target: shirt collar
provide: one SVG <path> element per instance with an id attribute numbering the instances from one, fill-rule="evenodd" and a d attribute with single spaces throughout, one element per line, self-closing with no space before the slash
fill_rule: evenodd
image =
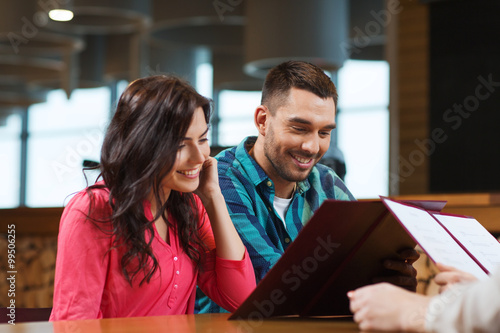
<path id="1" fill-rule="evenodd" d="M 256 186 L 265 181 L 271 180 L 264 171 L 258 164 L 253 157 L 249 155 L 248 151 L 252 148 L 256 141 L 257 137 L 253 136 L 249 136 L 242 141 L 236 148 L 235 155 L 237 160 L 241 163 L 242 167 L 245 171 L 249 177 L 254 186 Z"/>

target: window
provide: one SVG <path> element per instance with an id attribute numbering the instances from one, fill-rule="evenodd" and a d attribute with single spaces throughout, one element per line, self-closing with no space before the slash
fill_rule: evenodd
<path id="1" fill-rule="evenodd" d="M 108 87 L 89 89 L 80 89 L 73 92 L 69 101 L 62 90 L 56 90 L 49 93 L 46 103 L 33 105 L 29 108 L 28 119 L 29 132 L 28 151 L 27 186 L 26 205 L 34 207 L 61 206 L 67 203 L 68 195 L 77 192 L 86 186 L 86 182 L 82 172 L 83 160 L 99 161 L 100 151 L 105 130 L 109 119 L 110 97 L 110 91 Z M 93 184 L 97 175 L 96 172 L 88 175 L 89 184 Z"/>
<path id="2" fill-rule="evenodd" d="M 108 86 L 100 88 L 75 90 L 69 101 L 60 89 L 48 93 L 47 103 L 35 104 L 28 109 L 28 139 L 26 205 L 34 207 L 61 206 L 67 203 L 68 196 L 84 188 L 86 184 L 82 171 L 83 160 L 99 161 L 100 149 L 110 113 L 110 105 L 116 106 L 116 102 L 111 103 L 111 91 Z M 388 194 L 389 135 L 389 72 L 388 63 L 381 61 L 358 61 L 348 60 L 337 74 L 339 95 L 337 142 L 345 157 L 347 172 L 345 182 L 356 198 L 368 198 Z M 223 90 L 215 97 L 219 113 L 218 139 L 213 144 L 221 146 L 235 146 L 246 136 L 257 134 L 253 120 L 255 108 L 260 104 L 261 92 Z M 0 124 L 0 172 L 3 178 L 0 188 L 0 209 L 19 206 L 21 193 L 21 145 L 22 117 L 21 112 L 6 116 Z M 211 66 L 204 64 L 197 74 L 197 90 L 210 98 L 211 86 L 207 82 L 212 80 Z M 127 82 L 119 82 L 113 89 L 118 97 L 126 86 Z M 89 184 L 95 180 L 97 172 L 88 175 Z"/>
<path id="3" fill-rule="evenodd" d="M 219 131 L 218 146 L 234 146 L 240 143 L 246 136 L 257 135 L 257 130 L 254 124 L 254 115 L 256 107 L 260 104 L 261 96 L 261 92 L 245 91 L 238 91 L 222 90 L 219 95 L 219 116 L 221 120 L 219 124 Z"/>
<path id="4" fill-rule="evenodd" d="M 20 180 L 21 138 L 22 118 L 20 114 L 16 113 L 5 117 L 0 125 L 0 177 L 2 178 L 0 184 L 0 208 L 13 208 L 19 206 L 20 190 Z"/>
<path id="5" fill-rule="evenodd" d="M 358 61 L 350 60 L 345 62 L 344 66 L 338 72 L 339 110 L 337 118 L 338 128 L 338 144 L 345 157 L 347 173 L 345 179 L 346 184 L 356 198 L 376 198 L 380 195 L 388 195 L 389 153 L 389 67 L 386 61 Z"/>

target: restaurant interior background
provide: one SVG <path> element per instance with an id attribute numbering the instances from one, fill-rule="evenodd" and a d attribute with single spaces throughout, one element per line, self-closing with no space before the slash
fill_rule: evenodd
<path id="1" fill-rule="evenodd" d="M 238 143 L 247 135 L 254 135 L 253 112 L 260 103 L 260 92 L 264 76 L 269 68 L 287 59 L 303 59 L 319 65 L 332 77 L 339 91 L 337 122 L 330 149 L 322 162 L 335 168 L 358 199 L 376 198 L 380 195 L 417 198 L 435 198 L 449 200 L 450 211 L 475 216 L 480 222 L 488 221 L 491 232 L 500 232 L 500 172 L 500 111 L 500 45 L 498 41 L 500 0 L 240 0 L 4 0 L 0 5 L 0 234 L 6 234 L 8 224 L 16 224 L 19 273 L 17 283 L 20 294 L 19 306 L 46 307 L 51 305 L 58 222 L 62 209 L 71 195 L 87 185 L 81 167 L 98 162 L 103 135 L 119 95 L 131 80 L 148 75 L 173 74 L 186 78 L 204 95 L 214 99 L 214 114 L 211 122 L 210 141 L 213 152 Z M 48 17 L 52 9 L 71 10 L 75 17 L 65 23 Z M 0 237 L 0 281 L 4 281 L 6 248 L 5 237 Z M 7 284 L 0 282 L 0 306 L 6 306 Z M 86 179 L 91 183 L 98 174 L 89 172 Z"/>

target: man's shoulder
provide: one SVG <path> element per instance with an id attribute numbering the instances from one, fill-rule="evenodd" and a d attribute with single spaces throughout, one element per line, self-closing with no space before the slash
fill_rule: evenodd
<path id="1" fill-rule="evenodd" d="M 335 178 L 340 178 L 334 170 L 327 166 L 320 163 L 317 163 L 313 168 L 311 174 L 314 177 L 320 178 L 325 176 L 328 175 L 329 175 Z"/>
<path id="2" fill-rule="evenodd" d="M 217 163 L 219 175 L 224 174 L 225 174 L 230 170 L 234 168 L 237 168 L 240 163 L 239 162 L 236 157 L 236 152 L 237 146 L 233 147 L 231 147 L 223 150 L 216 155 L 215 158 L 217 161 Z"/>
<path id="3" fill-rule="evenodd" d="M 254 137 L 248 137 L 243 140 L 237 145 L 223 150 L 215 156 L 218 162 L 218 169 L 219 175 L 228 175 L 234 172 L 238 173 L 243 172 L 245 168 L 249 169 L 252 163 L 250 158 L 246 150 L 246 146 L 253 143 L 255 139 Z"/>
<path id="4" fill-rule="evenodd" d="M 355 200 L 354 197 L 346 186 L 342 179 L 338 176 L 334 170 L 329 167 L 319 163 L 313 168 L 308 178 L 310 186 L 318 192 L 324 192 L 327 197 L 336 199 L 347 200 Z"/>

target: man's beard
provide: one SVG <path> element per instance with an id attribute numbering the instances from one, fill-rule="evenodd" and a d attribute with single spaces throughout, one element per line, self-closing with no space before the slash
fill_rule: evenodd
<path id="1" fill-rule="evenodd" d="M 274 131 L 270 128 L 267 134 L 268 137 L 264 144 L 264 153 L 266 157 L 272 166 L 276 174 L 281 178 L 287 181 L 292 182 L 298 182 L 307 179 L 312 170 L 312 168 L 317 162 L 308 170 L 297 174 L 290 169 L 296 166 L 290 162 L 288 163 L 284 160 L 287 156 L 281 156 L 279 149 L 279 145 L 275 144 L 275 140 Z M 313 159 L 318 156 L 313 155 L 306 157 Z M 303 154 L 298 154 L 296 155 L 304 157 Z M 286 151 L 284 154 L 288 154 Z"/>

